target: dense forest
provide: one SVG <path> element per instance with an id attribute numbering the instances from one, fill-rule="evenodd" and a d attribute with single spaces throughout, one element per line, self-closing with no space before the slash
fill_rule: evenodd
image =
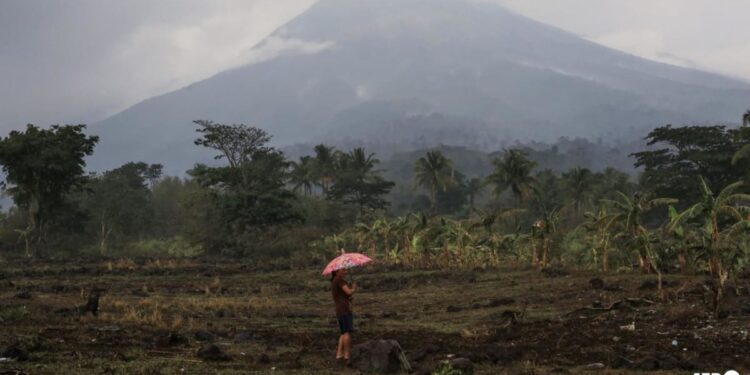
<path id="1" fill-rule="evenodd" d="M 326 257 L 339 248 L 358 249 L 390 262 L 423 267 L 491 265 L 509 261 L 544 268 L 557 264 L 606 270 L 637 268 L 654 273 L 700 270 L 714 274 L 722 284 L 733 274 L 745 271 L 750 255 L 746 233 L 750 226 L 750 190 L 747 186 L 750 168 L 750 111 L 743 116 L 743 127 L 708 126 L 658 127 L 645 136 L 644 151 L 631 154 L 633 167 L 628 170 L 612 168 L 589 169 L 571 163 L 586 161 L 586 140 L 561 140 L 562 148 L 511 147 L 489 153 L 447 146 L 394 155 L 385 163 L 363 148 L 344 150 L 323 144 L 315 146 L 307 155 L 289 161 L 283 152 L 269 145 L 271 135 L 256 127 L 198 121 L 195 145 L 216 151 L 216 165 L 196 164 L 185 177 L 163 176 L 161 165 L 135 161 L 102 173 L 86 173 L 84 159 L 94 153 L 99 138 L 85 134 L 85 125 L 54 126 L 44 129 L 31 125 L 0 140 L 0 163 L 6 176 L 5 192 L 16 203 L 3 213 L 0 236 L 3 257 L 58 257 L 162 257 L 225 256 L 280 260 L 286 264 L 305 266 Z"/>

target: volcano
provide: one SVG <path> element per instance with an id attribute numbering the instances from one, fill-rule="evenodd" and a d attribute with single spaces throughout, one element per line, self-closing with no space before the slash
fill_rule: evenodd
<path id="1" fill-rule="evenodd" d="M 497 5 L 463 0 L 322 0 L 282 27 L 251 51 L 265 59 L 214 76 L 181 89 L 149 99 L 92 126 L 92 131 L 102 137 L 93 166 L 106 169 L 133 160 L 164 163 L 168 170 L 182 173 L 196 162 L 211 160 L 210 154 L 193 144 L 196 135 L 192 120 L 208 119 L 224 123 L 246 123 L 268 130 L 277 146 L 322 142 L 337 144 L 356 142 L 383 147 L 390 145 L 401 150 L 439 144 L 453 144 L 492 150 L 505 140 L 553 140 L 561 136 L 609 140 L 632 140 L 644 136 L 651 128 L 666 124 L 734 122 L 750 103 L 750 84 L 715 74 L 654 62 L 602 46 L 570 33 L 535 21 Z"/>

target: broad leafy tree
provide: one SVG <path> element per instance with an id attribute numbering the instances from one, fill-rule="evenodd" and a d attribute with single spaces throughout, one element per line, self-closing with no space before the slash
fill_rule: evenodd
<path id="1" fill-rule="evenodd" d="M 17 205 L 27 212 L 27 227 L 24 231 L 27 242 L 27 255 L 31 254 L 32 246 L 39 252 L 43 250 L 48 230 L 48 225 L 56 213 L 66 206 L 66 195 L 82 187 L 87 179 L 84 173 L 85 157 L 93 153 L 98 137 L 84 134 L 85 125 L 53 125 L 47 130 L 29 124 L 24 131 L 13 131 L 6 137 L 0 139 L 0 163 L 6 176 L 7 190 Z"/>
<path id="2" fill-rule="evenodd" d="M 87 186 L 89 193 L 83 200 L 82 204 L 92 220 L 98 240 L 98 246 L 101 254 L 107 254 L 112 237 L 122 243 L 130 239 L 137 239 L 150 235 L 154 225 L 154 214 L 151 199 L 150 181 L 154 181 L 160 178 L 161 165 L 156 164 L 150 165 L 142 162 L 136 163 L 130 162 L 116 169 L 105 172 L 100 176 L 93 177 Z"/>
<path id="3" fill-rule="evenodd" d="M 692 126 L 675 128 L 669 125 L 653 130 L 647 137 L 648 145 L 654 147 L 649 150 L 633 154 L 636 159 L 635 165 L 644 169 L 640 184 L 660 196 L 676 196 L 687 202 L 699 200 L 701 188 L 698 182 L 701 175 L 711 189 L 719 189 L 742 179 L 750 169 L 750 161 L 735 156 L 740 149 L 750 141 L 750 128 L 728 129 L 723 126 Z M 736 165 L 732 163 L 734 157 Z"/>
<path id="4" fill-rule="evenodd" d="M 281 152 L 269 146 L 270 136 L 261 129 L 244 125 L 230 125 L 215 124 L 209 121 L 195 121 L 201 128 L 197 130 L 203 135 L 195 143 L 218 151 L 217 159 L 226 159 L 229 165 L 220 167 L 211 167 L 199 164 L 188 172 L 202 185 L 210 190 L 221 215 L 221 227 L 224 233 L 216 234 L 225 237 L 224 247 L 242 250 L 253 245 L 244 240 L 248 236 L 266 227 L 290 223 L 303 219 L 293 208 L 294 193 L 286 189 L 289 165 Z"/>

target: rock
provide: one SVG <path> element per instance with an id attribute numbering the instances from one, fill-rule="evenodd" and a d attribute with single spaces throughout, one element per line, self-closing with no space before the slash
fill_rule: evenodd
<path id="1" fill-rule="evenodd" d="M 10 358 L 19 361 L 26 361 L 30 359 L 29 353 L 21 346 L 16 342 L 9 345 L 1 354 L 0 352 L 0 357 Z"/>
<path id="2" fill-rule="evenodd" d="M 197 351 L 197 356 L 202 359 L 208 361 L 228 361 L 232 359 L 227 353 L 216 345 L 212 344 L 204 345 Z"/>
<path id="3" fill-rule="evenodd" d="M 600 278 L 594 278 L 590 280 L 590 282 L 591 288 L 594 289 L 599 290 L 604 288 L 606 286 L 605 285 L 604 281 Z"/>
<path id="4" fill-rule="evenodd" d="M 194 333 L 194 338 L 199 341 L 213 341 L 214 338 L 213 335 L 208 332 L 204 331 L 198 331 Z"/>
<path id="5" fill-rule="evenodd" d="M 31 293 L 27 291 L 23 291 L 15 295 L 15 298 L 22 299 L 31 299 L 32 297 Z"/>
<path id="6" fill-rule="evenodd" d="M 357 345 L 352 348 L 350 362 L 350 366 L 362 372 L 370 372 L 386 374 L 399 373 L 403 371 L 410 372 L 411 368 L 407 359 L 401 347 L 397 341 L 393 340 L 372 340 Z"/>
<path id="7" fill-rule="evenodd" d="M 584 367 L 585 370 L 590 371 L 602 370 L 606 368 L 606 366 L 605 364 L 596 362 L 598 363 L 593 363 L 589 364 Z"/>
<path id="8" fill-rule="evenodd" d="M 460 371 L 462 375 L 468 375 L 473 374 L 474 366 L 471 360 L 464 358 L 455 358 L 448 361 L 448 364 L 455 370 Z"/>
<path id="9" fill-rule="evenodd" d="M 161 346 L 176 346 L 185 345 L 188 343 L 188 339 L 184 336 L 176 332 L 169 332 L 168 334 L 157 337 L 157 344 Z"/>
<path id="10" fill-rule="evenodd" d="M 107 326 L 102 326 L 97 328 L 98 331 L 103 332 L 117 332 L 121 331 L 121 327 L 120 327 L 116 325 L 111 325 Z"/>

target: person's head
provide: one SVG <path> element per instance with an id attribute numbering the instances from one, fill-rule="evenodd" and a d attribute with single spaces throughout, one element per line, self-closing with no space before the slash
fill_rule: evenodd
<path id="1" fill-rule="evenodd" d="M 331 280 L 334 280 L 337 276 L 341 275 L 341 277 L 345 277 L 347 274 L 346 269 L 340 269 L 342 270 L 333 271 L 331 274 Z"/>

